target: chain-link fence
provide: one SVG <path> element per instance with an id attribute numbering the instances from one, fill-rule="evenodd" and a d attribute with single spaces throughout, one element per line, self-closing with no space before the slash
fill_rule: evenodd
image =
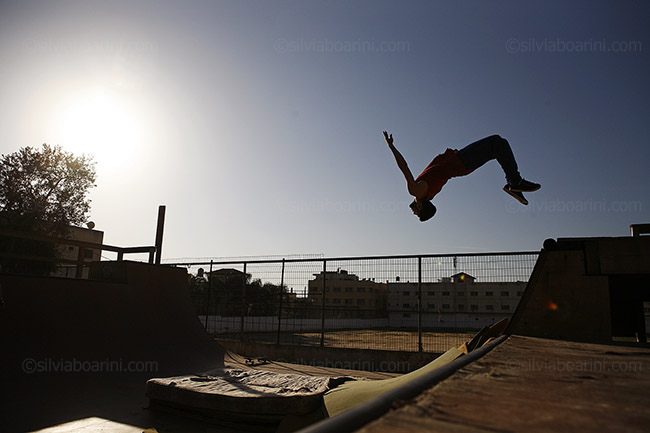
<path id="1" fill-rule="evenodd" d="M 269 343 L 383 350 L 441 352 L 470 338 L 479 329 L 513 314 L 537 259 L 537 252 L 338 258 L 318 258 L 210 261 L 165 264 L 187 267 L 190 273 L 190 292 L 198 313 L 207 330 L 218 338 Z"/>

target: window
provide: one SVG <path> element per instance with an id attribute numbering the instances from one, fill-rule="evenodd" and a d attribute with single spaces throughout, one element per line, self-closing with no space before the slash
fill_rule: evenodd
<path id="1" fill-rule="evenodd" d="M 428 291 L 427 294 L 429 296 L 435 296 L 435 292 L 433 291 Z"/>
<path id="2" fill-rule="evenodd" d="M 478 291 L 472 291 L 471 293 L 470 291 L 470 296 L 478 296 Z"/>
<path id="3" fill-rule="evenodd" d="M 358 299 L 357 301 L 357 305 L 363 305 L 365 304 L 365 300 L 363 299 Z"/>
<path id="4" fill-rule="evenodd" d="M 350 299 L 345 299 L 345 304 L 351 304 L 353 303 L 352 301 L 354 300 Z"/>
<path id="5" fill-rule="evenodd" d="M 405 318 L 410 318 L 410 314 L 404 313 L 403 316 Z"/>
<path id="6" fill-rule="evenodd" d="M 357 292 L 364 293 L 366 291 L 365 287 L 357 287 Z"/>
<path id="7" fill-rule="evenodd" d="M 430 309 L 435 309 L 436 307 L 437 306 L 433 303 L 429 303 L 428 305 L 427 303 L 427 307 Z"/>
<path id="8" fill-rule="evenodd" d="M 491 291 L 486 291 L 485 294 L 485 296 L 493 296 L 493 292 Z"/>
<path id="9" fill-rule="evenodd" d="M 458 296 L 464 296 L 464 292 L 460 291 L 459 293 L 458 291 Z"/>
<path id="10" fill-rule="evenodd" d="M 333 303 L 335 304 L 339 304 L 341 303 L 341 299 L 339 298 L 335 298 Z"/>
<path id="11" fill-rule="evenodd" d="M 517 291 L 516 294 L 516 296 L 520 297 L 523 296 L 523 291 Z"/>
<path id="12" fill-rule="evenodd" d="M 353 292 L 353 288 L 351 287 L 345 287 L 345 292 Z"/>
<path id="13" fill-rule="evenodd" d="M 508 305 L 501 305 L 501 310 L 504 311 L 508 311 L 510 310 L 510 306 Z"/>
<path id="14" fill-rule="evenodd" d="M 507 296 L 505 297 L 509 296 L 509 292 L 507 291 L 501 291 L 501 296 Z"/>
<path id="15" fill-rule="evenodd" d="M 458 304 L 458 311 L 464 311 L 465 309 L 465 305 L 463 304 Z"/>
<path id="16" fill-rule="evenodd" d="M 410 292 L 408 291 L 403 291 L 403 296 L 409 296 L 410 294 Z"/>
<path id="17" fill-rule="evenodd" d="M 90 259 L 92 259 L 94 251 L 91 249 L 86 249 L 85 252 L 85 258 Z"/>
<path id="18" fill-rule="evenodd" d="M 443 304 L 442 307 L 443 310 L 449 310 L 450 308 L 450 304 Z"/>
<path id="19" fill-rule="evenodd" d="M 474 304 L 470 306 L 471 311 L 478 311 L 479 308 L 477 307 L 479 306 Z"/>
<path id="20" fill-rule="evenodd" d="M 334 290 L 332 291 L 337 292 L 341 292 L 341 287 L 334 287 Z"/>
<path id="21" fill-rule="evenodd" d="M 495 310 L 494 309 L 494 305 L 486 305 L 486 310 L 491 311 Z"/>
<path id="22" fill-rule="evenodd" d="M 404 308 L 410 308 L 410 304 L 409 303 L 405 303 L 401 306 Z"/>
<path id="23" fill-rule="evenodd" d="M 450 292 L 448 291 L 443 291 L 442 294 L 442 296 L 450 296 Z"/>

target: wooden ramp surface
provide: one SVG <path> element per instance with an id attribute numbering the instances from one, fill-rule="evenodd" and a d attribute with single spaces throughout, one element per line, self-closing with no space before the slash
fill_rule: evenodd
<path id="1" fill-rule="evenodd" d="M 650 423 L 650 349 L 644 348 L 570 342 L 518 336 L 513 336 L 479 360 L 463 368 L 446 380 L 360 430 L 364 433 L 442 432 L 474 433 L 483 432 L 613 432 L 646 433 Z"/>

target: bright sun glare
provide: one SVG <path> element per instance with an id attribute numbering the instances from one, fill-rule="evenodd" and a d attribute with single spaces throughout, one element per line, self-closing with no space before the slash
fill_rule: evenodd
<path id="1" fill-rule="evenodd" d="M 63 129 L 63 140 L 60 144 L 66 149 L 78 154 L 83 153 L 92 155 L 99 167 L 112 168 L 123 168 L 131 164 L 136 157 L 141 145 L 142 135 L 138 120 L 126 99 L 120 97 L 119 93 L 102 88 L 98 88 L 82 95 L 69 103 L 64 111 L 61 125 Z"/>

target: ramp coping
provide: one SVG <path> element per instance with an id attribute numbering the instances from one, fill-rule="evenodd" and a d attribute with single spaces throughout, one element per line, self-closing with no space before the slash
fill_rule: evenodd
<path id="1" fill-rule="evenodd" d="M 379 396 L 376 398 L 332 418 L 326 419 L 299 431 L 301 433 L 346 433 L 355 431 L 387 412 L 393 405 L 395 401 L 411 399 L 455 373 L 459 369 L 468 365 L 484 356 L 508 338 L 505 334 L 485 345 L 467 354 L 460 357 L 446 365 L 435 370 L 398 388 Z"/>

